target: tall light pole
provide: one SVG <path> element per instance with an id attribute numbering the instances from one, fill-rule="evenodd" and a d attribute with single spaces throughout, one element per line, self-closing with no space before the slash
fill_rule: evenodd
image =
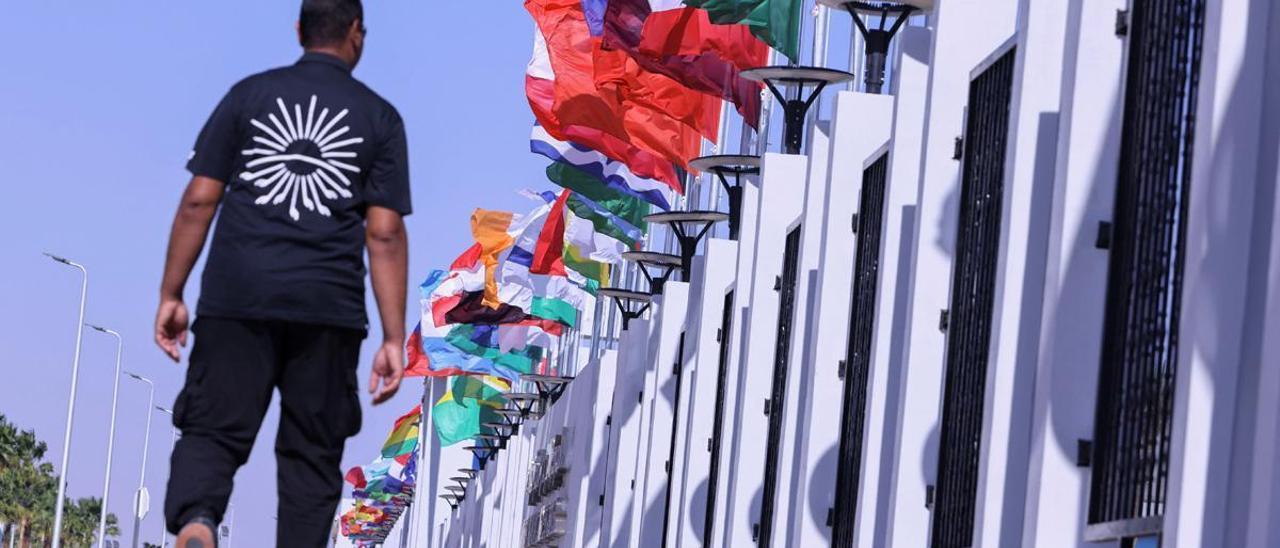
<path id="1" fill-rule="evenodd" d="M 231 548 L 235 529 L 235 509 L 234 504 L 229 503 L 228 507 L 230 519 L 227 527 L 228 534 L 227 535 L 227 548 Z"/>
<path id="2" fill-rule="evenodd" d="M 106 548 L 106 539 L 107 509 L 111 479 L 114 443 L 117 420 L 118 398 L 122 358 L 122 337 L 117 331 L 90 324 L 88 326 L 97 331 L 115 337 L 117 344 L 115 371 L 113 379 L 113 392 L 106 463 L 106 467 L 98 531 L 99 547 Z"/>
<path id="3" fill-rule="evenodd" d="M 165 520 L 163 517 L 159 520 L 160 524 L 161 532 L 157 546 L 161 548 L 164 548 L 166 540 L 167 531 L 166 530 Z M 176 427 L 171 425 L 171 449 L 170 454 L 172 454 L 179 436 L 179 433 Z M 172 424 L 173 411 L 161 406 L 155 406 L 154 409 L 170 416 Z"/>
<path id="4" fill-rule="evenodd" d="M 147 416 L 142 455 L 138 489 L 135 495 L 134 514 L 134 523 L 132 535 L 132 548 L 139 548 L 139 535 L 140 531 L 143 497 L 145 493 L 145 475 L 151 423 L 151 411 L 154 406 L 154 384 L 151 380 L 131 372 L 125 372 L 134 379 L 146 383 L 149 387 L 149 402 L 147 406 Z"/>
<path id="5" fill-rule="evenodd" d="M 59 256 L 46 253 L 44 254 L 54 261 L 79 270 L 82 275 L 82 286 L 77 325 L 77 333 L 74 354 L 63 448 L 59 473 L 53 537 L 52 548 L 61 548 L 62 525 L 65 507 L 69 457 L 71 449 L 72 431 L 80 360 L 88 277 L 86 267 Z"/>

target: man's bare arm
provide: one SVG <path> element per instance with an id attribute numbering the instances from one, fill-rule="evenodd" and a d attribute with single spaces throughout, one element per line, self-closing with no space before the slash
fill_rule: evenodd
<path id="1" fill-rule="evenodd" d="M 184 192 L 171 229 L 160 293 L 160 302 L 155 325 L 155 342 L 174 362 L 180 359 L 179 346 L 186 346 L 189 314 L 183 300 L 184 288 L 193 267 L 203 248 L 211 224 L 223 195 L 225 185 L 221 181 L 201 176 L 194 176 Z"/>
<path id="2" fill-rule="evenodd" d="M 401 215 L 393 210 L 377 206 L 370 206 L 367 211 L 366 226 L 371 279 L 383 330 L 383 342 L 374 359 L 370 380 L 369 390 L 376 405 L 388 400 L 397 392 L 404 372 L 405 316 L 407 292 L 407 270 L 408 250 L 406 229 Z"/>

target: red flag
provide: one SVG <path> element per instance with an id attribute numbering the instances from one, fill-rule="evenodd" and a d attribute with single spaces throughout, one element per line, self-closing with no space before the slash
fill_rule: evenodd
<path id="1" fill-rule="evenodd" d="M 571 193 L 567 188 L 561 192 L 549 213 L 539 237 L 530 269 L 531 274 L 555 275 L 563 277 L 567 275 L 563 261 L 564 249 L 564 233 L 566 225 L 565 214 L 565 205 Z"/>
<path id="2" fill-rule="evenodd" d="M 604 47 L 625 51 L 646 70 L 668 76 L 692 89 L 731 101 L 752 127 L 758 127 L 762 85 L 740 77 L 740 71 L 761 66 L 767 63 L 769 46 L 754 37 L 746 25 L 713 25 L 706 11 L 689 7 L 652 11 L 649 0 L 610 0 L 604 18 Z"/>
<path id="3" fill-rule="evenodd" d="M 353 485 L 355 489 L 363 489 L 367 486 L 367 482 L 363 472 L 363 468 L 360 466 L 355 466 L 348 471 L 345 476 L 345 481 Z"/>
<path id="4" fill-rule="evenodd" d="M 525 5 L 534 18 L 545 40 L 553 81 L 552 91 L 554 123 L 548 124 L 540 118 L 548 132 L 559 138 L 554 130 L 561 126 L 580 126 L 598 130 L 623 142 L 662 157 L 675 164 L 687 167 L 687 161 L 698 154 L 697 135 L 716 130 L 688 125 L 665 113 L 669 111 L 680 113 L 687 120 L 700 126 L 708 119 L 686 105 L 689 100 L 698 100 L 698 94 L 669 79 L 669 84 L 660 86 L 651 83 L 644 72 L 609 59 L 602 60 L 605 81 L 621 79 L 616 86 L 605 90 L 597 89 L 597 60 L 600 40 L 590 36 L 580 0 L 526 0 Z M 589 146 L 595 145 L 570 138 L 565 139 Z"/>

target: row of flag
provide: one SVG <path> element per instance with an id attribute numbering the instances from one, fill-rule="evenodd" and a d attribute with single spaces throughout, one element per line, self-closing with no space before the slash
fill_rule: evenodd
<path id="1" fill-rule="evenodd" d="M 437 441 L 445 447 L 491 433 L 485 425 L 501 422 L 508 395 L 525 374 L 557 375 L 556 359 L 566 332 L 575 329 L 625 252 L 639 248 L 646 238 L 648 213 L 675 209 L 684 191 L 682 177 L 706 142 L 716 143 L 723 103 L 727 100 L 751 127 L 758 127 L 763 87 L 740 76 L 743 70 L 766 65 L 771 47 L 794 60 L 798 49 L 800 0 L 527 0 L 523 4 L 536 23 L 532 56 L 526 70 L 525 90 L 534 118 L 529 151 L 550 160 L 545 173 L 558 191 L 524 193 L 532 202 L 528 212 L 515 213 L 478 209 L 471 215 L 472 244 L 446 269 L 431 272 L 420 286 L 421 321 L 407 343 L 407 376 L 448 377 L 447 388 L 430 409 Z M 414 484 L 416 446 L 422 406 L 398 422 L 379 459 L 346 475 L 362 502 L 342 517 L 343 535 L 371 540 L 388 531 Z"/>
<path id="2" fill-rule="evenodd" d="M 346 481 L 352 485 L 354 505 L 339 517 L 340 533 L 358 546 L 375 546 L 381 544 L 413 499 L 417 481 L 419 428 L 421 424 L 422 410 L 420 404 L 396 421 L 377 459 L 368 465 L 355 467 L 349 470 L 345 476 Z"/>

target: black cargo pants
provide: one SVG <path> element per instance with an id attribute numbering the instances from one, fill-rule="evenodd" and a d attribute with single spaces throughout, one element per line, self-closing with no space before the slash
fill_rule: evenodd
<path id="1" fill-rule="evenodd" d="M 164 506 L 167 529 L 176 534 L 183 524 L 200 515 L 221 523 L 231 493 L 234 474 L 247 460 L 275 389 L 281 393 L 281 416 L 276 442 L 278 506 L 277 546 L 325 547 L 342 489 L 341 457 L 346 439 L 360 431 L 361 411 L 357 393 L 356 368 L 364 330 L 285 322 L 200 317 L 193 326 L 194 341 L 185 385 L 174 406 L 174 424 L 182 433 L 171 458 L 171 472 Z"/>

